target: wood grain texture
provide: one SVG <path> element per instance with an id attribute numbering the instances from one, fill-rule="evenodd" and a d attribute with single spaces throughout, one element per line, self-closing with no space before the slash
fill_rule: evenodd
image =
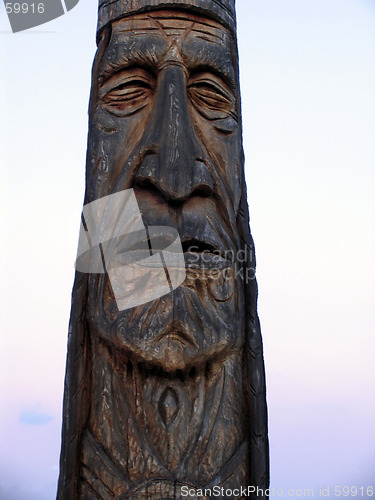
<path id="1" fill-rule="evenodd" d="M 196 11 L 206 15 L 221 23 L 228 28 L 234 31 L 236 30 L 235 0 L 99 0 L 98 33 L 109 23 L 126 16 L 142 12 L 147 12 L 157 8 L 172 9 L 187 9 Z"/>
<path id="2" fill-rule="evenodd" d="M 156 500 L 184 498 L 183 487 L 199 488 L 255 486 L 266 490 L 269 483 L 267 416 L 262 340 L 257 312 L 257 290 L 254 246 L 250 231 L 244 172 L 237 47 L 234 32 L 197 9 L 190 11 L 156 9 L 132 15 L 113 22 L 102 31 L 93 68 L 87 159 L 85 204 L 126 189 L 134 190 L 145 226 L 166 226 L 178 229 L 186 262 L 186 279 L 178 289 L 151 302 L 123 311 L 118 310 L 108 274 L 77 274 L 73 289 L 66 375 L 58 500 L 118 499 Z"/>

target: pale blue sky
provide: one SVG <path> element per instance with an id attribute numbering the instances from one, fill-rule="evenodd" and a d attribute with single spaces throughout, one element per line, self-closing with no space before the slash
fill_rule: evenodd
<path id="1" fill-rule="evenodd" d="M 371 0 L 237 0 L 246 164 L 252 230 L 258 257 L 259 309 L 264 339 L 270 421 L 272 487 L 277 488 L 315 488 L 342 485 L 368 486 L 375 483 L 375 390 L 374 339 L 375 311 L 375 2 Z M 70 299 L 84 187 L 84 174 L 87 128 L 87 111 L 91 66 L 95 48 L 96 0 L 80 0 L 78 6 L 61 18 L 24 33 L 11 34 L 4 8 L 0 5 L 1 103 L 1 149 L 5 169 L 1 169 L 1 208 L 4 215 L 1 266 L 1 325 L 0 500 L 52 500 L 55 494 L 59 455 L 62 399 Z"/>

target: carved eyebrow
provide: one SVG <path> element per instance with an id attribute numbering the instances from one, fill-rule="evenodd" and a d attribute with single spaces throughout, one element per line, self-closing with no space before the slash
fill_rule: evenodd
<path id="1" fill-rule="evenodd" d="M 153 47 L 151 47 L 145 51 L 141 50 L 134 50 L 129 54 L 121 53 L 118 58 L 111 60 L 105 60 L 106 56 L 104 55 L 102 62 L 99 67 L 98 74 L 98 80 L 100 84 L 115 73 L 132 66 L 141 66 L 155 71 L 159 63 L 160 55 L 162 54 L 157 54 Z"/>
<path id="2" fill-rule="evenodd" d="M 98 77 L 99 84 L 101 83 L 109 77 L 123 69 L 128 68 L 134 66 L 140 66 L 148 68 L 154 68 L 157 66 L 157 62 L 151 53 L 144 53 L 140 51 L 137 51 L 128 56 L 123 55 L 114 61 L 107 61 L 104 65 L 99 68 Z"/>

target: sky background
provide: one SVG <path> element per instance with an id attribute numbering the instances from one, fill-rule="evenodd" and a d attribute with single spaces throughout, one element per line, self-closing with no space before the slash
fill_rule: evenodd
<path id="1" fill-rule="evenodd" d="M 268 394 L 272 487 L 285 490 L 314 488 L 317 497 L 320 489 L 330 487 L 330 498 L 334 498 L 333 486 L 369 486 L 375 484 L 375 195 L 375 0 L 237 0 L 246 169 L 252 228 L 258 257 L 259 311 L 263 332 Z M 0 6 L 1 110 L 1 150 L 0 197 L 2 237 L 1 253 L 0 436 L 0 500 L 51 500 L 55 498 L 60 446 L 61 413 L 71 290 L 83 198 L 88 106 L 92 60 L 95 52 L 96 0 L 80 0 L 78 6 L 57 20 L 25 32 L 12 35 L 2 2 Z"/>

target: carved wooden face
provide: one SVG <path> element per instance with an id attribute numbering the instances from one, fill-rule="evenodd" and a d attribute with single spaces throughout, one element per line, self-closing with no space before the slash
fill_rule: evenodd
<path id="1" fill-rule="evenodd" d="M 143 362 L 157 365 L 167 371 L 182 370 L 204 365 L 212 358 L 218 360 L 244 341 L 244 283 L 237 277 L 233 259 L 240 247 L 236 218 L 239 207 L 242 180 L 241 165 L 241 128 L 239 110 L 236 46 L 232 35 L 226 28 L 207 18 L 186 12 L 155 11 L 126 18 L 113 23 L 110 39 L 97 66 L 97 75 L 94 79 L 87 172 L 87 203 L 125 189 L 134 188 L 145 226 L 169 226 L 178 230 L 184 248 L 187 276 L 183 285 L 168 295 L 133 309 L 119 312 L 108 278 L 104 275 L 91 275 L 89 279 L 88 317 L 91 328 L 100 337 Z"/>

